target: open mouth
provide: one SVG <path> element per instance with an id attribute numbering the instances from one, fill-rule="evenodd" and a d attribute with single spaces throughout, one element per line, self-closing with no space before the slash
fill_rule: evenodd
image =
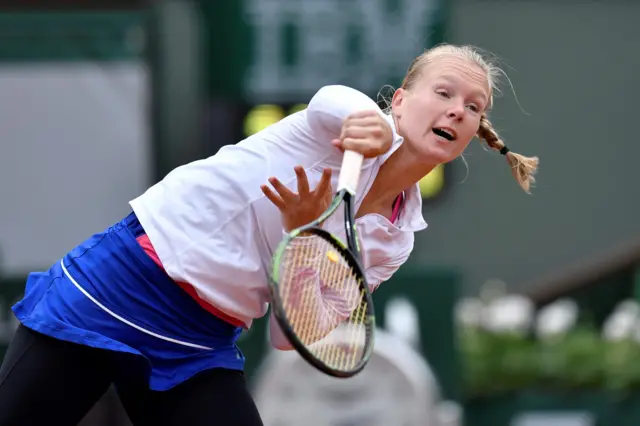
<path id="1" fill-rule="evenodd" d="M 454 131 L 450 129 L 438 128 L 433 128 L 433 132 L 437 135 L 449 141 L 452 141 L 456 139 L 456 135 Z"/>

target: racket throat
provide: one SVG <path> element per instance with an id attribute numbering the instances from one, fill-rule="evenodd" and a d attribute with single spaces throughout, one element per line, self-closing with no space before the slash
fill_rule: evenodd
<path id="1" fill-rule="evenodd" d="M 360 252 L 359 242 L 357 238 L 357 233 L 356 226 L 354 221 L 354 197 L 349 194 L 345 194 L 344 198 L 345 208 L 345 232 L 346 240 L 352 250 L 357 254 L 361 253 Z"/>

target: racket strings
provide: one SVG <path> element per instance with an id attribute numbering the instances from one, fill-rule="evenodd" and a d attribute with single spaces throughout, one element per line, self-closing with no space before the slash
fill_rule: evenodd
<path id="1" fill-rule="evenodd" d="M 285 250 L 281 264 L 279 292 L 288 321 L 297 337 L 317 359 L 335 369 L 348 370 L 356 366 L 360 360 L 365 343 L 366 335 L 367 306 L 359 276 L 339 252 L 323 237 L 312 235 L 293 239 Z"/>

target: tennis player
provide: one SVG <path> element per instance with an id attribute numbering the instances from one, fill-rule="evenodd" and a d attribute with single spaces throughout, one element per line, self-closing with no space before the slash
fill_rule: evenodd
<path id="1" fill-rule="evenodd" d="M 218 425 L 249 426 L 262 424 L 243 377 L 244 358 L 236 344 L 240 333 L 268 311 L 267 277 L 272 254 L 285 232 L 316 219 L 329 204 L 345 148 L 365 155 L 355 208 L 366 276 L 372 290 L 388 279 L 408 258 L 414 245 L 414 233 L 425 228 L 417 182 L 438 165 L 458 158 L 475 135 L 505 156 L 520 186 L 528 192 L 538 160 L 509 152 L 487 119 L 498 69 L 482 58 L 473 48 L 445 45 L 424 52 L 411 65 L 402 85 L 393 95 L 388 115 L 361 92 L 344 86 L 325 86 L 317 92 L 305 109 L 232 146 L 226 146 L 214 156 L 179 167 L 130 203 L 132 211 L 126 218 L 75 247 L 46 272 L 32 273 L 27 278 L 24 298 L 12 308 L 20 324 L 0 369 L 0 426 L 48 424 L 75 426 L 113 382 L 134 425 Z M 280 349 L 291 349 L 272 317 L 270 329 L 273 346 Z"/>

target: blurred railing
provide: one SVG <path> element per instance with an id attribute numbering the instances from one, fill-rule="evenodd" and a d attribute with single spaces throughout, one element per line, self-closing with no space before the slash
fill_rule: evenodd
<path id="1" fill-rule="evenodd" d="M 576 264 L 565 267 L 553 275 L 530 282 L 523 287 L 528 289 L 527 294 L 540 308 L 562 297 L 572 297 L 580 305 L 581 310 L 590 312 L 596 325 L 601 325 L 604 320 L 611 312 L 614 306 L 622 300 L 629 298 L 640 300 L 640 237 L 636 237 L 592 258 L 582 260 Z"/>

